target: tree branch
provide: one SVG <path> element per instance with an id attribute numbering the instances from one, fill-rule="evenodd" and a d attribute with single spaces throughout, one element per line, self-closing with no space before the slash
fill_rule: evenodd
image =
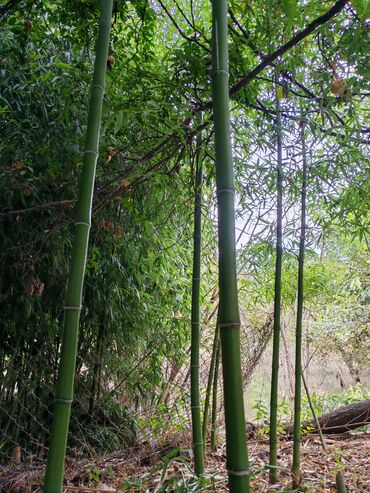
<path id="1" fill-rule="evenodd" d="M 271 54 L 264 57 L 264 60 L 252 70 L 243 77 L 231 88 L 230 93 L 231 96 L 235 94 L 246 85 L 261 72 L 279 57 L 281 56 L 309 35 L 320 26 L 324 24 L 337 15 L 345 6 L 348 0 L 339 0 L 331 9 L 310 23 L 306 28 L 299 32 L 277 50 Z"/>
<path id="2" fill-rule="evenodd" d="M 266 68 L 271 65 L 274 61 L 300 42 L 308 36 L 320 26 L 324 24 L 341 12 L 347 3 L 347 0 L 340 0 L 335 3 L 333 7 L 310 23 L 306 28 L 299 32 L 283 45 L 274 52 L 264 57 L 260 64 L 250 71 L 230 88 L 230 96 L 233 96 L 248 84 L 252 80 Z M 205 110 L 212 108 L 212 102 L 209 102 L 200 109 Z"/>
<path id="3" fill-rule="evenodd" d="M 37 211 L 43 209 L 51 208 L 56 207 L 67 207 L 73 204 L 77 201 L 74 199 L 70 199 L 72 200 L 68 200 L 52 202 L 41 204 L 37 206 L 32 207 L 18 210 L 14 210 L 0 213 L 0 217 L 6 216 L 17 215 L 25 213 Z"/>

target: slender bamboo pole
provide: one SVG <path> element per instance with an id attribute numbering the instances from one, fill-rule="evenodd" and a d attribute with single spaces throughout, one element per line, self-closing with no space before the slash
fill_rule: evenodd
<path id="1" fill-rule="evenodd" d="M 240 317 L 239 313 L 236 268 L 235 221 L 234 197 L 235 193 L 233 171 L 230 128 L 228 66 L 228 41 L 227 0 L 213 0 L 212 5 L 212 83 L 216 156 L 216 181 L 218 201 L 219 266 L 219 321 L 222 349 L 224 391 L 227 465 L 230 491 L 237 492 L 249 493 L 249 467 L 246 437 L 244 403 L 240 348 Z"/>
<path id="2" fill-rule="evenodd" d="M 202 198 L 203 167 L 202 144 L 202 136 L 200 132 L 197 137 L 196 148 L 196 174 L 195 195 L 194 218 L 193 253 L 192 301 L 191 312 L 191 365 L 190 369 L 191 379 L 191 402 L 192 430 L 194 461 L 194 470 L 197 475 L 202 475 L 204 472 L 204 457 L 203 442 L 200 399 L 199 376 L 200 329 L 200 289 L 201 267 L 202 216 L 201 218 Z M 200 124 L 201 119 L 201 115 L 197 114 L 197 118 Z"/>
<path id="3" fill-rule="evenodd" d="M 298 266 L 297 306 L 295 353 L 295 388 L 294 411 L 293 459 L 292 470 L 292 478 L 293 488 L 298 488 L 301 483 L 300 458 L 301 419 L 301 386 L 302 364 L 302 330 L 304 286 L 303 287 L 304 277 L 305 236 L 306 234 L 306 199 L 307 177 L 307 162 L 305 138 L 304 123 L 302 121 L 302 132 L 301 136 L 302 150 L 302 176 L 301 199 L 301 227 Z"/>
<path id="4" fill-rule="evenodd" d="M 103 318 L 99 321 L 99 327 L 97 336 L 96 349 L 95 360 L 93 368 L 92 377 L 89 405 L 89 412 L 90 418 L 93 414 L 95 409 L 95 404 L 99 399 L 100 377 L 101 373 L 102 361 L 102 356 L 104 344 L 105 321 L 105 317 L 101 317 Z"/>
<path id="5" fill-rule="evenodd" d="M 313 405 L 309 390 L 303 369 L 302 370 L 302 380 L 306 394 L 310 409 L 317 428 L 319 433 L 320 441 L 323 449 L 326 453 L 326 448 L 324 438 L 321 427 L 320 423 Z"/>
<path id="6" fill-rule="evenodd" d="M 63 336 L 54 410 L 44 488 L 44 493 L 61 493 L 63 484 L 65 454 L 67 442 L 71 405 L 72 401 L 77 348 L 79 320 L 80 316 L 83 284 L 91 220 L 91 209 L 98 152 L 101 117 L 110 31 L 113 0 L 102 0 L 94 72 L 91 91 L 84 158 L 77 206 L 71 265 L 67 288 Z"/>
<path id="7" fill-rule="evenodd" d="M 212 407 L 211 424 L 211 437 L 210 441 L 211 447 L 211 451 L 216 452 L 217 425 L 217 416 L 218 394 L 218 386 L 219 370 L 219 366 L 221 354 L 221 348 L 220 339 L 218 339 L 215 368 L 214 370 L 213 387 Z"/>
<path id="8" fill-rule="evenodd" d="M 277 460 L 277 448 L 278 428 L 277 423 L 278 401 L 278 389 L 279 369 L 280 347 L 281 311 L 281 288 L 282 266 L 282 211 L 283 189 L 282 148 L 282 131 L 280 101 L 278 97 L 276 97 L 277 114 L 276 123 L 277 149 L 277 217 L 276 240 L 275 288 L 274 309 L 273 349 L 272 362 L 270 409 L 270 460 L 269 464 L 270 468 L 270 483 L 275 483 L 278 477 Z"/>
<path id="9" fill-rule="evenodd" d="M 210 366 L 207 383 L 205 399 L 203 415 L 203 423 L 202 428 L 203 442 L 204 450 L 206 450 L 207 441 L 208 433 L 208 422 L 210 406 L 212 386 L 214 375 L 216 360 L 216 356 L 219 337 L 219 319 L 217 314 L 216 328 L 215 329 L 212 351 Z"/>

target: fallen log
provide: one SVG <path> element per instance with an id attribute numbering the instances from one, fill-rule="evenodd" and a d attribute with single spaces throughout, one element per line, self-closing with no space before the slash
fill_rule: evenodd
<path id="1" fill-rule="evenodd" d="M 324 434 L 342 433 L 370 424 L 370 399 L 347 405 L 328 413 L 324 414 L 318 417 L 318 421 L 322 431 Z M 318 433 L 319 431 L 317 424 L 312 420 L 302 422 L 302 429 L 306 430 L 310 433 Z M 290 423 L 284 426 L 284 430 L 287 436 L 293 435 L 293 423 Z"/>
<path id="2" fill-rule="evenodd" d="M 362 426 L 370 425 L 370 399 L 368 399 L 342 407 L 331 412 L 322 415 L 317 418 L 321 429 L 322 433 L 327 434 L 331 434 L 344 433 Z M 301 428 L 307 432 L 315 434 L 320 432 L 315 420 L 308 420 L 302 422 Z M 247 434 L 251 437 L 257 435 L 264 430 L 265 426 L 257 426 L 249 421 L 246 425 L 247 429 Z M 288 423 L 282 424 L 282 428 L 285 436 L 290 437 L 293 435 L 294 426 L 292 422 Z"/>

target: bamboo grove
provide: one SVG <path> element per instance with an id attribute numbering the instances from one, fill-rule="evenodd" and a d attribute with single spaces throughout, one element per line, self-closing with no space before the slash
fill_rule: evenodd
<path id="1" fill-rule="evenodd" d="M 293 440 L 289 456 L 289 487 L 299 492 L 306 483 L 301 447 L 308 422 L 319 429 L 322 449 L 328 454 L 318 414 L 327 410 L 313 401 L 310 371 L 316 356 L 341 362 L 354 385 L 362 385 L 367 359 L 368 204 L 370 39 L 368 2 L 259 1 L 239 4 L 229 0 L 207 2 L 149 1 L 38 2 L 10 0 L 0 7 L 0 70 L 4 81 L 0 82 L 0 181 L 1 193 L 0 315 L 2 339 L 0 346 L 0 424 L 4 437 L 0 443 L 0 464 L 17 463 L 31 455 L 44 463 L 43 488 L 46 493 L 61 493 L 66 482 L 65 457 L 90 457 L 135 447 L 158 446 L 167 466 L 185 440 L 191 451 L 189 462 L 197 485 L 209 488 L 211 462 L 225 441 L 226 449 L 224 471 L 229 492 L 260 491 L 259 475 L 265 473 L 273 489 L 288 479 L 281 460 L 283 435 Z M 249 441 L 268 433 L 269 458 L 258 472 Z M 337 469 L 337 491 L 346 491 L 347 470 Z M 268 394 L 261 401 L 265 385 L 258 380 L 260 367 L 266 369 Z M 110 474 L 91 469 L 89 477 L 108 478 Z M 343 389 L 343 371 L 335 377 Z M 168 446 L 175 435 L 180 445 Z M 165 489 L 167 472 L 160 477 Z M 365 389 L 358 401 L 368 398 Z"/>

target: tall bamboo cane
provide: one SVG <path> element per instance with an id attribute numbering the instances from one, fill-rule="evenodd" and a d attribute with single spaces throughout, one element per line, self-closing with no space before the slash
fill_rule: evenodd
<path id="1" fill-rule="evenodd" d="M 200 475 L 204 473 L 204 457 L 201 414 L 199 379 L 199 360 L 200 338 L 200 292 L 201 258 L 202 222 L 201 214 L 202 200 L 203 165 L 202 147 L 202 138 L 201 133 L 197 135 L 196 162 L 196 175 L 195 196 L 194 219 L 193 252 L 192 302 L 191 313 L 191 366 L 190 370 L 191 378 L 191 401 L 192 429 L 194 460 L 194 469 L 196 474 Z M 199 122 L 201 120 L 201 116 L 197 114 Z"/>
<path id="2" fill-rule="evenodd" d="M 278 97 L 276 98 L 277 112 L 276 124 L 277 146 L 277 217 L 276 240 L 276 254 L 275 277 L 274 319 L 273 342 L 272 370 L 271 381 L 270 412 L 270 482 L 274 483 L 278 477 L 277 462 L 277 421 L 278 399 L 278 383 L 279 367 L 280 345 L 281 307 L 281 288 L 282 266 L 282 210 L 283 188 L 282 183 L 283 179 L 282 160 L 282 132 L 280 102 Z"/>
<path id="3" fill-rule="evenodd" d="M 110 32 L 113 0 L 101 0 L 101 15 L 99 25 L 99 34 L 96 47 L 96 57 L 91 91 L 84 158 L 77 206 L 71 265 L 67 288 L 63 336 L 61 348 L 61 355 L 54 408 L 53 419 L 44 488 L 44 493 L 61 493 L 63 483 L 65 455 L 68 433 L 71 405 L 73 397 L 73 389 L 78 337 L 78 331 L 82 297 L 82 292 L 91 220 L 91 209 L 98 152 L 101 117 Z"/>
<path id="4" fill-rule="evenodd" d="M 227 466 L 229 478 L 229 487 L 232 492 L 249 492 L 249 469 L 246 436 L 240 346 L 240 319 L 238 301 L 236 270 L 235 222 L 234 197 L 235 193 L 232 160 L 229 105 L 228 60 L 228 41 L 227 0 L 212 0 L 212 80 L 216 157 L 216 179 L 218 203 L 219 265 L 219 320 L 222 348 L 227 458 Z"/>
<path id="5" fill-rule="evenodd" d="M 295 353 L 295 388 L 294 411 L 293 459 L 292 470 L 292 478 L 293 488 L 298 488 L 301 482 L 300 461 L 301 414 L 301 386 L 302 364 L 302 330 L 303 308 L 303 299 L 304 293 L 303 289 L 304 275 L 305 239 L 306 227 L 306 204 L 307 170 L 307 163 L 304 124 L 302 121 L 302 132 L 301 136 L 302 150 L 302 175 L 301 198 L 301 223 L 300 240 L 298 264 L 297 307 Z"/>

